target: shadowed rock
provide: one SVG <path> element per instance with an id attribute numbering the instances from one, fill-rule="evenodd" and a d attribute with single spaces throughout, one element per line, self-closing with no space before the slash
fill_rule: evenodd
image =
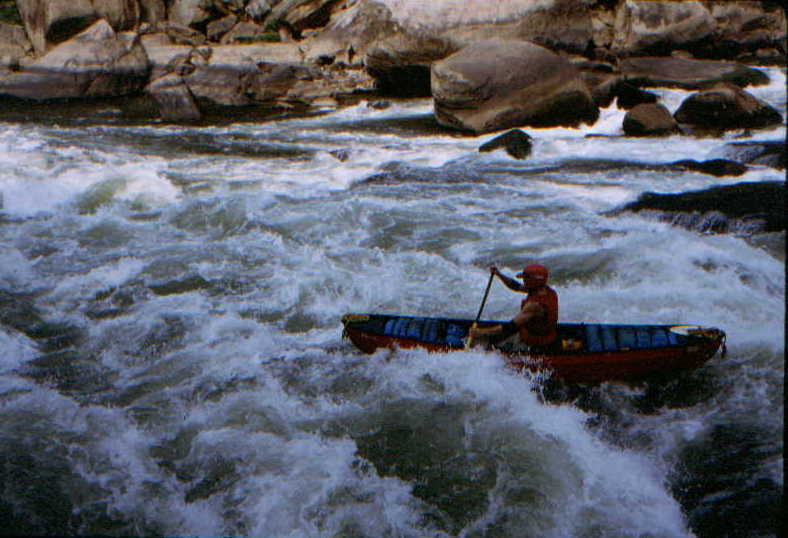
<path id="1" fill-rule="evenodd" d="M 722 159 L 713 159 L 708 161 L 683 160 L 672 163 L 670 167 L 682 170 L 691 170 L 720 177 L 728 175 L 733 176 L 737 176 L 741 175 L 747 170 L 746 166 L 738 162 Z"/>
<path id="2" fill-rule="evenodd" d="M 622 61 L 619 69 L 629 83 L 641 87 L 673 87 L 691 90 L 710 87 L 720 82 L 728 82 L 741 86 L 769 84 L 769 77 L 764 72 L 731 62 L 699 60 L 675 57 L 633 57 Z"/>
<path id="3" fill-rule="evenodd" d="M 777 110 L 745 91 L 732 84 L 720 84 L 710 89 L 691 95 L 684 100 L 674 116 L 678 122 L 695 126 L 701 128 L 724 129 L 758 128 L 781 124 L 782 116 Z"/>
<path id="4" fill-rule="evenodd" d="M 734 160 L 740 163 L 745 164 L 761 165 L 784 170 L 786 167 L 786 143 L 783 141 L 751 141 L 749 142 L 734 142 L 726 144 L 723 151 L 723 157 Z"/>
<path id="5" fill-rule="evenodd" d="M 511 156 L 517 159 L 525 159 L 531 152 L 532 145 L 531 142 L 532 138 L 526 133 L 518 129 L 514 129 L 507 132 L 483 144 L 479 148 L 480 153 L 491 152 L 503 148 Z"/>
<path id="6" fill-rule="evenodd" d="M 690 214 L 695 212 L 704 213 L 717 212 L 730 219 L 758 220 L 763 222 L 763 232 L 785 231 L 785 181 L 771 181 L 757 183 L 747 182 L 726 186 L 719 186 L 704 190 L 675 194 L 663 194 L 651 192 L 644 193 L 634 202 L 628 204 L 615 212 L 628 211 L 637 212 L 645 210 L 655 210 L 675 214 L 679 213 Z"/>

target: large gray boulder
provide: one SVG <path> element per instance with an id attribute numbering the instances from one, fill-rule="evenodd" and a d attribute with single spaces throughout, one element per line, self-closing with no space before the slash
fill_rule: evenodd
<path id="1" fill-rule="evenodd" d="M 642 87 L 671 87 L 691 90 L 709 87 L 721 82 L 728 82 L 742 86 L 767 84 L 770 77 L 761 71 L 732 62 L 690 59 L 678 57 L 631 57 L 620 62 L 619 68 L 626 81 L 634 85 Z"/>
<path id="2" fill-rule="evenodd" d="M 42 55 L 49 46 L 65 41 L 89 27 L 99 19 L 105 19 L 115 31 L 129 30 L 135 27 L 140 21 L 141 12 L 138 0 L 103 0 L 99 1 L 83 0 L 17 0 L 17 6 L 29 37 L 37 53 Z"/>
<path id="3" fill-rule="evenodd" d="M 674 115 L 676 120 L 681 123 L 691 125 L 698 128 L 731 130 L 736 129 L 769 127 L 783 122 L 781 114 L 775 109 L 737 86 L 729 84 L 719 84 L 713 88 L 691 95 L 684 100 Z"/>
<path id="4" fill-rule="evenodd" d="M 481 133 L 525 125 L 536 126 L 573 125 L 596 122 L 599 113 L 590 93 L 575 67 L 567 60 L 548 50 L 535 44 L 519 41 L 490 40 L 472 44 L 432 66 L 432 87 L 435 115 L 438 122 L 449 127 Z"/>
<path id="5" fill-rule="evenodd" d="M 107 22 L 102 19 L 70 40 L 55 47 L 42 57 L 36 60 L 22 70 L 0 77 L 0 93 L 21 98 L 39 100 L 91 97 L 118 96 L 135 93 L 143 89 L 148 77 L 148 59 L 137 35 L 130 32 L 116 33 Z"/>

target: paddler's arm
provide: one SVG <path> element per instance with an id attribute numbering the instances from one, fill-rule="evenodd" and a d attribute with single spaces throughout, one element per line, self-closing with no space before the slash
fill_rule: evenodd
<path id="1" fill-rule="evenodd" d="M 501 273 L 496 266 L 491 266 L 490 269 L 491 274 L 497 276 L 506 287 L 514 291 L 522 292 L 526 291 L 521 284 L 521 283 L 516 280 Z"/>

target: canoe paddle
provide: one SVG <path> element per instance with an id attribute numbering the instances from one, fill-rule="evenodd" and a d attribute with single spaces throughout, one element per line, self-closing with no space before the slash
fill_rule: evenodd
<path id="1" fill-rule="evenodd" d="M 495 275 L 491 272 L 484 294 L 480 307 L 475 320 L 471 328 L 476 328 L 480 319 Z M 471 348 L 473 344 L 473 337 L 469 334 L 466 344 L 465 349 L 467 350 Z"/>

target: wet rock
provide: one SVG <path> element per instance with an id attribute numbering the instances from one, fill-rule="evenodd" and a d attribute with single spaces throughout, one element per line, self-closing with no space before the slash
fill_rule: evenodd
<path id="1" fill-rule="evenodd" d="M 749 93 L 731 84 L 719 84 L 713 88 L 691 95 L 684 100 L 675 114 L 675 118 L 679 123 L 691 125 L 700 128 L 721 129 L 728 130 L 735 129 L 768 127 L 782 123 L 782 116 L 777 110 L 756 98 Z"/>
<path id="2" fill-rule="evenodd" d="M 672 214 L 688 214 L 697 213 L 704 214 L 716 212 L 730 219 L 742 219 L 762 222 L 761 232 L 785 231 L 785 181 L 770 181 L 757 183 L 747 182 L 715 187 L 705 190 L 676 194 L 664 194 L 649 192 L 642 194 L 636 201 L 626 205 L 615 212 L 626 211 L 638 212 L 645 210 L 655 210 Z M 729 226 L 723 223 L 718 226 L 719 231 L 725 231 Z"/>
<path id="3" fill-rule="evenodd" d="M 198 121 L 201 117 L 199 109 L 192 95 L 181 76 L 171 73 L 152 82 L 145 90 L 157 101 L 162 120 L 170 122 L 185 122 Z"/>
<path id="4" fill-rule="evenodd" d="M 625 134 L 629 136 L 665 136 L 679 132 L 678 124 L 668 110 L 663 105 L 655 103 L 649 103 L 636 106 L 626 114 L 623 123 L 623 129 Z"/>
<path id="5" fill-rule="evenodd" d="M 140 91 L 145 85 L 148 75 L 148 59 L 137 35 L 130 33 L 116 34 L 105 20 L 101 20 L 72 39 L 57 46 L 22 70 L 0 77 L 0 93 L 22 98 L 38 100 L 127 95 Z"/>
<path id="6" fill-rule="evenodd" d="M 627 109 L 631 109 L 638 105 L 648 103 L 656 103 L 658 99 L 656 94 L 642 90 L 634 86 L 623 81 L 621 81 L 615 86 L 614 93 L 617 98 L 617 104 L 618 108 Z"/>
<path id="7" fill-rule="evenodd" d="M 620 64 L 620 71 L 628 83 L 640 87 L 671 87 L 691 90 L 696 89 L 708 88 L 720 82 L 729 82 L 743 87 L 750 85 L 763 85 L 769 83 L 769 77 L 761 71 L 732 62 L 704 60 L 676 57 L 634 57 L 623 60 Z"/>
<path id="8" fill-rule="evenodd" d="M 511 156 L 517 159 L 525 159 L 531 152 L 532 147 L 531 138 L 528 134 L 518 129 L 513 129 L 483 144 L 479 148 L 479 152 L 491 152 L 502 148 Z"/>
<path id="9" fill-rule="evenodd" d="M 744 165 L 737 162 L 724 159 L 713 159 L 708 161 L 683 160 L 677 161 L 671 164 L 672 168 L 683 170 L 690 170 L 719 177 L 724 176 L 738 176 L 743 174 L 748 168 Z"/>
<path id="10" fill-rule="evenodd" d="M 489 40 L 476 43 L 467 47 L 432 66 L 432 92 L 437 122 L 445 126 L 480 133 L 522 125 L 543 126 L 593 124 L 598 117 L 599 111 L 578 71 L 569 61 L 542 47 L 531 43 L 516 41 Z"/>
<path id="11" fill-rule="evenodd" d="M 752 141 L 750 142 L 734 142 L 726 144 L 722 153 L 725 158 L 732 159 L 740 163 L 768 166 L 779 169 L 786 169 L 786 145 L 784 141 Z"/>

